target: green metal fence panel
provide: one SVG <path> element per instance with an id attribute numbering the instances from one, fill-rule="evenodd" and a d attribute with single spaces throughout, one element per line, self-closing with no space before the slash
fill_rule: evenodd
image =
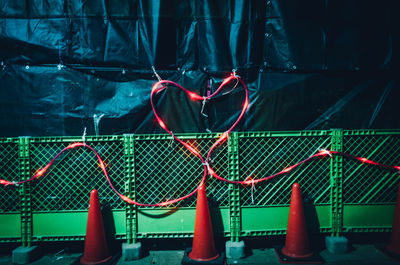
<path id="1" fill-rule="evenodd" d="M 20 198 L 19 193 L 20 187 L 12 186 L 6 186 L 0 185 L 0 225 L 0 242 L 17 242 L 21 240 L 21 226 L 20 203 Z M 0 179 L 4 179 L 12 181 L 18 181 L 20 177 L 20 169 L 18 143 L 17 139 L 13 138 L 9 138 L 7 139 L 0 139 Z"/>
<path id="2" fill-rule="evenodd" d="M 201 160 L 192 154 L 181 144 L 168 135 L 137 135 L 134 142 L 135 164 L 135 196 L 139 203 L 153 204 L 182 197 L 193 191 L 203 178 L 204 166 Z M 196 199 L 195 195 L 185 200 L 172 205 L 170 210 L 151 210 L 152 207 L 139 207 L 137 219 L 137 238 L 157 238 L 176 237 L 181 234 L 184 238 L 193 234 Z M 229 213 L 226 208 L 229 204 L 229 192 L 226 184 L 208 176 L 206 182 L 210 211 L 214 211 L 214 216 L 221 216 L 215 220 L 219 225 L 213 229 L 218 233 L 224 233 L 229 231 L 228 219 Z M 176 135 L 198 151 L 205 158 L 209 149 L 217 139 L 218 134 L 182 134 Z M 210 163 L 219 174 L 228 176 L 228 146 L 225 142 L 211 155 Z"/>
<path id="3" fill-rule="evenodd" d="M 20 190 L 21 210 L 20 208 L 21 216 L 21 239 L 23 247 L 27 247 L 31 246 L 32 236 L 32 219 L 31 194 L 31 183 L 26 184 L 21 186 Z M 20 180 L 25 180 L 29 179 L 30 173 L 30 166 L 29 151 L 30 137 L 20 137 L 18 140 L 18 150 L 20 169 L 19 171 L 20 175 Z"/>
<path id="4" fill-rule="evenodd" d="M 17 213 L 3 213 L 1 214 L 0 215 L 0 222 L 1 226 L 0 231 L 0 243 L 3 242 L 20 242 L 21 240 L 21 214 Z"/>
<path id="5" fill-rule="evenodd" d="M 289 206 L 272 206 L 268 207 L 242 207 L 242 225 L 241 236 L 256 236 L 279 235 L 285 234 L 288 222 L 289 210 Z M 331 232 L 331 209 L 329 205 L 318 205 L 306 204 L 304 205 L 306 220 L 307 220 L 308 228 L 310 233 L 326 233 Z"/>
<path id="6" fill-rule="evenodd" d="M 331 198 L 332 204 L 331 208 L 332 212 L 332 236 L 338 236 L 342 233 L 343 229 L 343 157 L 335 155 L 330 161 L 331 192 Z M 338 129 L 332 130 L 331 143 L 331 151 L 343 152 L 343 130 Z"/>
<path id="7" fill-rule="evenodd" d="M 96 156 L 92 151 L 83 147 L 67 150 L 58 158 L 45 176 L 32 183 L 32 189 L 31 193 L 32 199 L 33 240 L 50 240 L 56 238 L 66 240 L 73 240 L 77 238 L 83 238 L 86 232 L 87 212 L 91 189 L 98 189 L 99 197 L 103 207 L 103 211 L 108 212 L 110 217 L 116 215 L 120 217 L 118 223 L 126 223 L 125 214 L 121 216 L 117 214 L 118 210 L 125 212 L 125 204 L 112 190 L 99 166 Z M 121 137 L 92 137 L 86 139 L 86 143 L 95 149 L 103 160 L 112 182 L 116 189 L 124 194 L 124 144 Z M 53 137 L 55 138 L 32 138 L 30 144 L 31 176 L 45 166 L 64 148 L 80 139 Z M 123 232 L 119 228 L 119 233 L 126 234 L 124 226 Z"/>
<path id="8" fill-rule="evenodd" d="M 207 194 L 215 232 L 236 241 L 241 237 L 284 234 L 286 230 L 292 183 L 297 182 L 301 184 L 307 219 L 313 232 L 331 233 L 337 235 L 347 232 L 390 231 L 399 177 L 398 172 L 380 167 L 364 164 L 357 160 L 334 155 L 316 158 L 283 175 L 256 185 L 242 185 L 228 184 L 207 175 Z M 110 188 L 94 154 L 88 148 L 80 147 L 67 151 L 59 156 L 46 175 L 30 183 L 19 186 L 0 186 L 0 223 L 4 224 L 0 229 L 0 242 L 20 242 L 28 246 L 32 241 L 83 240 L 85 234 L 90 189 L 98 189 L 105 216 L 105 222 L 116 238 L 133 242 L 137 239 L 154 238 L 183 238 L 193 236 L 196 196 L 167 207 L 137 207 L 126 204 Z M 230 180 L 244 180 L 247 176 L 258 178 L 269 176 L 305 159 L 323 149 L 340 151 L 388 165 L 400 165 L 400 130 L 330 130 L 326 131 L 248 132 L 234 133 L 212 153 L 210 163 L 217 174 Z M 203 163 L 169 135 L 154 135 L 93 136 L 86 137 L 86 143 L 94 148 L 104 161 L 112 182 L 118 191 L 141 203 L 152 204 L 184 196 L 195 189 L 203 176 L 204 168 Z M 22 137 L 0 139 L 0 178 L 15 181 L 29 178 L 42 168 L 59 152 L 71 143 L 82 141 L 81 137 L 50 137 L 30 138 Z M 218 133 L 178 134 L 177 136 L 197 150 L 205 157 L 210 147 L 220 137 Z"/>
<path id="9" fill-rule="evenodd" d="M 329 150 L 331 144 L 329 135 L 317 136 L 282 136 L 278 135 L 262 137 L 244 136 L 239 138 L 240 170 L 240 175 L 243 180 L 247 175 L 257 179 L 272 175 L 296 163 L 305 159 L 314 154 L 319 152 L 319 149 L 325 149 Z M 315 205 L 330 204 L 330 178 L 329 159 L 323 158 L 321 159 L 316 159 L 282 176 L 279 176 L 259 184 L 254 188 L 250 185 L 242 187 L 241 192 L 242 201 L 241 206 L 266 206 L 289 205 L 291 193 L 292 184 L 298 182 L 301 186 L 304 199 L 313 201 Z"/>
<path id="10" fill-rule="evenodd" d="M 87 210 L 90 192 L 93 189 L 97 189 L 102 203 L 113 209 L 124 209 L 125 205 L 111 189 L 103 173 L 100 168 L 95 154 L 88 149 L 83 147 L 69 150 L 63 153 L 48 172 L 45 177 L 34 183 L 32 193 L 33 200 L 32 207 L 33 211 L 43 211 L 47 212 L 58 211 Z M 119 140 L 105 141 L 87 140 L 87 144 L 93 147 L 103 159 L 110 177 L 117 190 L 123 193 L 124 189 L 124 155 L 123 142 Z M 32 139 L 30 147 L 31 158 L 31 175 L 33 175 L 42 168 L 47 165 L 56 154 L 73 142 L 58 141 L 55 139 L 48 141 L 39 138 Z"/>
<path id="11" fill-rule="evenodd" d="M 134 138 L 132 134 L 125 134 L 124 137 L 124 149 L 125 165 L 124 169 L 125 181 L 125 192 L 128 197 L 136 201 L 135 192 L 135 161 L 134 142 Z M 136 205 L 126 205 L 126 209 L 125 213 L 126 217 L 126 236 L 128 245 L 135 242 L 137 235 L 137 209 Z"/>
<path id="12" fill-rule="evenodd" d="M 32 220 L 33 232 L 32 241 L 63 241 L 84 240 L 86 232 L 88 211 L 63 211 L 61 212 L 34 212 Z M 103 208 L 102 212 L 105 229 L 107 235 L 114 235 L 116 239 L 126 239 L 126 224 L 125 211 L 121 210 L 111 210 Z"/>
<path id="13" fill-rule="evenodd" d="M 193 236 L 195 217 L 196 209 L 192 207 L 188 207 L 176 208 L 173 207 L 169 208 L 164 208 L 160 209 L 154 208 L 143 208 L 138 210 L 138 239 L 149 238 L 185 238 Z M 229 208 L 225 207 L 213 207 L 211 204 L 210 209 L 210 213 L 212 220 L 214 233 L 220 236 L 227 236 L 229 233 Z"/>
<path id="14" fill-rule="evenodd" d="M 0 139 L 0 178 L 12 181 L 18 181 L 20 177 L 19 171 L 20 169 L 18 147 L 18 142 L 14 139 Z M 0 186 L 0 213 L 20 212 L 20 205 L 19 188 L 14 186 Z"/>
<path id="15" fill-rule="evenodd" d="M 397 194 L 397 182 L 399 177 L 398 173 L 380 168 L 363 164 L 357 161 L 347 159 L 344 163 L 344 204 L 385 204 L 394 202 Z M 356 156 L 363 157 L 383 164 L 396 165 L 400 165 L 400 135 L 372 135 L 368 136 L 344 136 L 344 152 L 352 154 Z"/>
<path id="16" fill-rule="evenodd" d="M 203 177 L 204 167 L 202 161 L 178 142 L 173 140 L 171 136 L 167 135 L 158 135 L 150 136 L 136 136 L 135 143 L 135 187 L 137 201 L 141 203 L 152 204 L 174 199 L 187 195 L 197 187 Z M 229 194 L 225 184 L 212 178 L 207 178 L 207 192 L 208 198 L 211 202 L 220 206 L 228 206 Z M 204 158 L 207 154 L 208 150 L 217 138 L 216 134 L 205 135 L 196 139 L 196 135 L 176 135 L 184 140 L 184 141 L 201 153 Z M 211 157 L 211 163 L 214 169 L 219 173 L 226 176 L 228 172 L 227 144 L 225 143 L 215 151 Z M 183 201 L 179 202 L 174 206 L 185 207 L 195 207 L 196 197 L 193 196 Z"/>
<path id="17" fill-rule="evenodd" d="M 390 231 L 393 219 L 394 205 L 396 199 L 399 180 L 399 173 L 379 167 L 369 165 L 350 159 L 345 159 L 343 166 L 343 195 L 344 207 L 343 211 L 344 231 Z M 382 164 L 393 165 L 400 165 L 400 135 L 398 131 L 382 131 L 367 130 L 363 131 L 344 131 L 343 151 L 353 155 L 366 158 Z"/>
<path id="18" fill-rule="evenodd" d="M 241 208 L 240 201 L 241 203 L 240 192 L 240 186 L 230 183 L 229 185 L 230 197 L 229 201 L 230 203 L 230 222 L 231 242 L 238 242 L 241 230 Z M 233 133 L 228 137 L 228 141 L 229 149 L 228 147 L 229 161 L 229 179 L 233 181 L 238 181 L 240 177 L 239 175 L 240 173 L 239 166 L 240 168 L 239 153 L 239 138 L 238 133 Z"/>
<path id="19" fill-rule="evenodd" d="M 296 182 L 300 184 L 307 213 L 311 229 L 325 232 L 331 229 L 329 205 L 331 204 L 330 195 L 330 177 L 329 158 L 318 158 L 288 173 L 255 185 L 240 186 L 241 193 L 242 219 L 242 235 L 260 235 L 281 234 L 285 233 L 287 222 L 292 186 Z M 323 149 L 329 150 L 331 144 L 329 131 L 311 132 L 307 134 L 303 132 L 267 132 L 243 133 L 239 139 L 240 176 L 242 180 L 249 176 L 257 179 L 269 176 L 305 159 Z"/>

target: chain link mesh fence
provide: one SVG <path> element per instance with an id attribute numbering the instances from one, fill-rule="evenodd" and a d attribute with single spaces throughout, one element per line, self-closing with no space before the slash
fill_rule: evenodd
<path id="1" fill-rule="evenodd" d="M 88 149 L 82 147 L 69 150 L 60 155 L 53 165 L 43 177 L 32 183 L 32 211 L 60 211 L 87 210 L 91 190 L 96 188 L 99 192 L 100 200 L 103 205 L 115 209 L 124 209 L 124 203 L 114 192 L 109 185 L 101 169 L 94 153 Z M 124 165 L 123 144 L 121 141 L 95 141 L 89 143 L 99 154 L 105 164 L 111 180 L 116 189 L 124 194 L 124 178 L 123 169 Z M 30 145 L 31 173 L 32 177 L 39 170 L 48 164 L 54 156 L 71 143 L 65 142 L 32 142 Z"/>
<path id="2" fill-rule="evenodd" d="M 349 159 L 344 159 L 343 182 L 343 193 L 344 203 L 349 204 L 385 204 L 395 202 L 397 194 L 397 184 L 399 177 L 398 172 L 380 167 L 373 166 L 365 164 Z M 400 165 L 400 136 L 396 135 L 378 135 L 376 136 L 344 136 L 343 143 L 343 151 L 352 155 L 366 158 L 383 164 L 392 165 Z"/>
<path id="3" fill-rule="evenodd" d="M 190 153 L 190 151 L 178 142 L 171 139 L 143 139 L 135 141 L 135 170 L 136 174 L 135 185 L 136 195 L 137 201 L 141 203 L 152 204 L 175 199 L 187 195 L 197 187 L 203 177 L 204 167 L 201 160 L 197 157 Z M 229 195 L 226 184 L 219 181 L 211 177 L 207 177 L 207 193 L 210 201 L 220 206 L 227 206 L 229 203 Z M 213 152 L 210 162 L 216 171 L 221 174 L 227 176 L 228 172 L 228 149 L 226 143 Z M 216 139 L 185 139 L 184 141 L 197 150 L 205 158 L 208 151 Z M 173 206 L 186 207 L 195 207 L 196 203 L 196 195 L 180 202 Z"/>
<path id="4" fill-rule="evenodd" d="M 20 166 L 19 159 L 18 146 L 17 142 L 0 142 L 0 179 L 5 179 L 11 181 L 19 181 L 20 173 L 19 175 Z M 19 211 L 20 207 L 19 200 L 19 188 L 15 186 L 7 186 L 0 185 L 0 213 L 9 212 L 15 212 Z"/>
<path id="5" fill-rule="evenodd" d="M 239 138 L 239 147 L 240 175 L 242 179 L 248 176 L 254 179 L 264 178 L 279 172 L 287 167 L 299 162 L 318 152 L 319 148 L 329 149 L 330 143 L 330 139 L 328 136 L 324 137 L 278 137 L 256 138 Z M 242 206 L 259 206 L 286 205 L 290 204 L 291 188 L 293 183 L 298 182 L 301 186 L 303 196 L 306 200 L 310 200 L 316 204 L 330 204 L 330 176 L 329 159 L 325 158 L 317 158 L 288 173 L 263 182 L 256 185 L 253 189 L 252 185 L 243 186 L 241 190 Z"/>
<path id="6" fill-rule="evenodd" d="M 187 149 L 168 135 L 136 135 L 133 141 L 124 141 L 124 137 L 93 137 L 86 142 L 95 149 L 103 160 L 112 182 L 119 192 L 125 194 L 125 185 L 128 179 L 132 181 L 136 201 L 141 203 L 152 204 L 181 197 L 196 189 L 203 175 L 204 166 L 199 158 L 190 153 Z M 86 148 L 80 147 L 66 151 L 60 155 L 44 176 L 30 183 L 30 194 L 22 194 L 27 199 L 31 198 L 30 211 L 37 212 L 87 211 L 90 190 L 98 189 L 102 205 L 115 210 L 126 210 L 126 205 L 110 188 L 93 152 Z M 227 141 L 212 152 L 210 163 L 216 173 L 227 179 L 231 179 L 229 172 L 231 152 L 238 155 L 239 180 L 244 180 L 249 176 L 255 179 L 267 177 L 303 160 L 318 152 L 319 149 L 331 149 L 331 142 L 335 136 L 329 130 L 324 133 L 290 134 L 285 133 L 263 134 L 238 133 L 238 153 L 229 149 Z M 326 156 L 316 158 L 285 174 L 255 185 L 239 185 L 241 207 L 289 206 L 290 202 L 292 184 L 297 181 L 301 186 L 304 200 L 316 205 L 327 206 L 334 203 L 342 204 L 341 198 L 338 202 L 331 201 L 331 173 L 332 159 Z M 343 179 L 343 204 L 370 205 L 393 204 L 396 199 L 399 176 L 398 172 L 344 157 L 339 169 L 339 174 L 334 176 Z M 30 176 L 47 165 L 56 154 L 73 142 L 70 138 L 54 137 L 52 138 L 29 138 L 29 141 L 20 141 L 16 138 L 0 139 L 0 178 L 12 181 L 19 181 L 24 167 L 20 162 L 29 160 Z M 360 132 L 343 131 L 342 152 L 390 165 L 400 165 L 400 132 L 358 133 Z M 207 195 L 210 203 L 218 207 L 228 207 L 236 195 L 229 192 L 229 184 L 207 175 Z M 21 210 L 20 200 L 22 188 L 11 185 L 6 186 L 0 185 L 0 214 L 17 213 Z M 184 141 L 200 152 L 204 159 L 211 146 L 218 139 L 217 134 L 183 135 Z M 172 206 L 194 208 L 196 204 L 196 194 L 188 199 Z M 29 146 L 29 157 L 22 153 L 19 145 Z M 134 163 L 127 163 L 133 155 Z M 328 219 L 332 217 L 330 212 L 324 219 Z"/>

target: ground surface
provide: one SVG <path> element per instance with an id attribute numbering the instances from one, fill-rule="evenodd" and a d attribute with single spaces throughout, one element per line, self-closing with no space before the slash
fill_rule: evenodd
<path id="1" fill-rule="evenodd" d="M 351 250 L 345 254 L 331 254 L 326 249 L 319 252 L 320 256 L 325 260 L 324 264 L 359 265 L 357 264 L 384 265 L 400 264 L 400 263 L 386 256 L 372 244 L 357 244 L 352 246 Z M 125 262 L 116 257 L 116 265 L 153 265 L 157 264 L 172 265 L 176 265 L 181 264 L 181 261 L 184 254 L 184 250 L 150 250 L 141 260 Z M 252 265 L 261 264 L 280 264 L 276 254 L 273 248 L 263 248 L 261 249 L 252 249 L 247 257 L 239 260 L 227 260 L 226 264 Z M 65 250 L 60 253 L 48 254 L 29 264 L 34 265 L 68 265 L 77 260 L 81 253 L 69 253 Z M 11 264 L 11 255 L 2 255 L 0 258 L 0 265 Z"/>

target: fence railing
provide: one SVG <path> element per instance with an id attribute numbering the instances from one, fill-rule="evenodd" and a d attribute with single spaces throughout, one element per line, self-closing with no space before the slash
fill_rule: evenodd
<path id="1" fill-rule="evenodd" d="M 292 183 L 300 183 L 303 195 L 307 221 L 312 232 L 338 234 L 348 232 L 386 231 L 391 229 L 399 176 L 397 172 L 336 155 L 332 157 L 318 157 L 288 173 L 254 185 L 243 185 L 229 184 L 208 176 L 206 183 L 208 197 L 215 232 L 236 241 L 239 237 L 284 234 L 286 230 Z M 168 207 L 138 207 L 126 204 L 110 188 L 94 154 L 85 148 L 76 148 L 63 153 L 44 177 L 19 186 L 0 186 L 0 242 L 20 242 L 25 246 L 37 241 L 83 240 L 85 235 L 89 194 L 92 189 L 98 189 L 103 209 L 103 216 L 106 227 L 118 239 L 123 239 L 129 242 L 145 238 L 181 238 L 193 236 L 196 197 L 192 197 Z M 316 153 L 321 149 L 340 151 L 388 165 L 400 165 L 400 130 L 345 130 L 335 129 L 323 131 L 255 132 L 232 133 L 226 142 L 214 151 L 210 160 L 213 168 L 219 175 L 231 180 L 243 180 L 247 176 L 257 179 L 271 175 Z M 95 149 L 103 159 L 111 180 L 118 191 L 141 203 L 151 204 L 184 196 L 195 189 L 202 177 L 204 167 L 201 161 L 169 135 L 132 135 L 117 136 L 86 136 L 86 143 Z M 19 137 L 21 138 L 0 138 L 0 179 L 15 181 L 28 179 L 48 163 L 62 149 L 72 143 L 82 141 L 81 137 Z M 208 133 L 204 134 L 182 134 L 176 135 L 205 156 L 220 134 Z"/>

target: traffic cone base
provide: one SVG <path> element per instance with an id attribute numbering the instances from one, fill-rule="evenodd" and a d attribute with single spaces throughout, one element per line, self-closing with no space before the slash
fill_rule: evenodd
<path id="1" fill-rule="evenodd" d="M 211 260 L 206 260 L 208 261 L 203 260 L 203 261 L 191 259 L 189 256 L 192 250 L 191 248 L 187 248 L 189 249 L 185 249 L 184 255 L 181 264 L 184 265 L 197 265 L 201 264 L 206 265 L 204 264 L 211 265 L 221 265 L 225 264 L 225 253 L 223 252 L 218 254 L 218 256 Z"/>
<path id="2" fill-rule="evenodd" d="M 95 262 L 88 260 L 86 260 L 84 256 L 82 258 L 81 256 L 80 262 L 81 264 L 88 265 L 92 265 L 103 264 L 111 260 L 112 258 L 112 256 L 110 256 L 102 260 L 96 261 Z"/>
<path id="3" fill-rule="evenodd" d="M 304 258 L 295 258 L 287 256 L 283 253 L 282 252 L 282 248 L 275 248 L 276 253 L 279 260 L 281 264 L 323 264 L 324 262 L 323 258 L 318 254 L 314 253 L 310 253 L 313 254 L 309 256 Z"/>
<path id="4" fill-rule="evenodd" d="M 287 250 L 286 246 L 284 247 L 283 247 L 281 251 L 285 256 L 297 259 L 305 259 L 310 257 L 314 254 L 311 250 L 309 253 L 302 254 L 292 253 L 291 252 Z"/>
<path id="5" fill-rule="evenodd" d="M 395 248 L 394 249 L 391 245 L 387 245 L 389 246 L 386 246 L 386 250 L 389 251 L 389 252 L 394 254 L 395 255 L 400 256 L 400 253 L 396 252 L 399 250 Z"/>
<path id="6" fill-rule="evenodd" d="M 192 250 L 188 255 L 189 258 L 194 260 L 201 261 L 208 261 L 216 259 L 220 256 L 218 252 L 215 256 L 207 258 L 196 258 L 195 255 L 192 254 Z"/>
<path id="7" fill-rule="evenodd" d="M 79 258 L 69 265 L 72 265 L 108 265 L 115 265 L 118 261 L 120 257 L 120 255 L 117 255 L 113 256 L 104 260 L 101 260 L 94 263 L 86 260 L 80 260 L 84 257 Z"/>
<path id="8" fill-rule="evenodd" d="M 383 254 L 387 257 L 391 259 L 396 261 L 400 261 L 400 254 L 396 254 L 390 250 L 389 250 L 387 246 L 383 244 L 376 244 L 375 247 Z"/>

